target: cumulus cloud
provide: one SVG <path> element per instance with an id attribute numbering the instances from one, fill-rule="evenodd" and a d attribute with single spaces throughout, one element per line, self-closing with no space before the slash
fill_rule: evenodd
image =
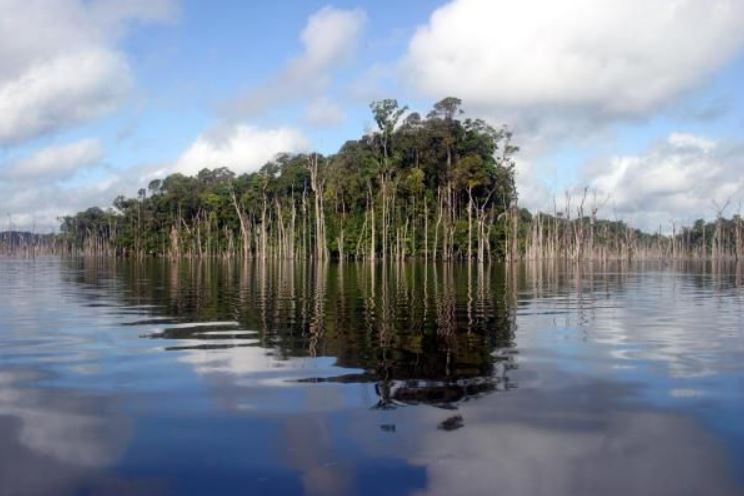
<path id="1" fill-rule="evenodd" d="M 296 129 L 288 128 L 264 129 L 241 124 L 224 128 L 212 133 L 200 135 L 176 161 L 173 170 L 187 174 L 196 174 L 200 170 L 204 168 L 228 167 L 237 173 L 251 172 L 256 170 L 279 153 L 284 152 L 296 152 L 304 150 L 310 146 L 306 137 Z"/>
<path id="2" fill-rule="evenodd" d="M 301 55 L 291 59 L 281 71 L 267 83 L 251 89 L 226 105 L 227 113 L 233 115 L 256 115 L 272 105 L 319 94 L 330 84 L 334 71 L 350 60 L 355 52 L 366 20 L 366 14 L 360 9 L 347 10 L 325 7 L 310 16 L 300 36 L 303 47 Z"/>
<path id="3" fill-rule="evenodd" d="M 0 85 L 0 142 L 11 142 L 29 138 L 101 115 L 115 108 L 130 87 L 131 80 L 126 62 L 120 54 L 103 50 L 91 50 L 62 56 L 47 63 L 32 67 L 17 79 Z"/>
<path id="4" fill-rule="evenodd" d="M 113 169 L 105 160 L 105 150 L 98 140 L 92 139 L 83 139 L 74 142 L 49 146 L 32 151 L 0 166 L 0 214 L 2 218 L 1 230 L 7 229 L 32 230 L 36 232 L 50 232 L 58 229 L 60 216 L 68 215 L 95 206 L 106 209 L 111 206 L 114 198 L 119 194 L 132 195 L 146 184 L 154 172 L 165 170 L 162 164 L 146 164 L 122 170 Z"/>
<path id="5" fill-rule="evenodd" d="M 81 168 L 99 163 L 103 160 L 103 150 L 98 141 L 91 139 L 83 140 L 63 145 L 52 146 L 40 149 L 0 170 L 0 177 L 6 180 L 29 181 L 39 180 L 48 181 L 71 176 Z"/>
<path id="6" fill-rule="evenodd" d="M 403 66 L 413 88 L 428 96 L 438 98 L 453 94 L 474 106 L 491 109 L 539 109 L 543 111 L 561 109 L 596 118 L 643 115 L 658 108 L 683 92 L 693 88 L 734 56 L 744 45 L 744 3 L 736 0 L 681 0 L 673 2 L 652 2 L 632 0 L 610 4 L 588 0 L 501 2 L 486 0 L 454 0 L 433 12 L 427 25 L 420 26 L 410 42 Z"/>
<path id="7" fill-rule="evenodd" d="M 115 45 L 127 26 L 133 22 L 150 22 L 168 20 L 174 15 L 175 8 L 172 0 L 138 1 L 133 2 L 65 0 L 50 2 L 39 0 L 5 0 L 0 3 L 0 114 L 0 144 L 12 144 L 47 133 L 56 131 L 101 115 L 116 108 L 132 85 L 132 75 L 125 56 Z"/>
<path id="8" fill-rule="evenodd" d="M 41 180 L 31 183 L 25 179 L 0 181 L 0 215 L 4 216 L 0 231 L 8 228 L 20 230 L 32 230 L 36 232 L 50 232 L 58 230 L 60 223 L 60 217 L 73 214 L 91 207 L 98 207 L 104 209 L 111 207 L 115 197 L 119 195 L 134 196 L 139 188 L 145 187 L 152 177 L 162 177 L 162 173 L 165 169 L 162 164 L 149 164 L 130 168 L 124 171 L 96 168 L 96 180 L 68 182 L 59 176 L 50 180 Z M 84 170 L 92 170 L 90 166 Z"/>
<path id="9" fill-rule="evenodd" d="M 688 223 L 702 216 L 711 219 L 716 213 L 716 204 L 723 206 L 729 199 L 731 207 L 725 214 L 732 215 L 744 198 L 744 177 L 741 172 L 744 168 L 744 144 L 711 140 L 702 136 L 684 133 L 672 133 L 663 141 L 654 145 L 641 154 L 612 157 L 607 163 L 596 162 L 586 167 L 584 172 L 591 188 L 608 196 L 617 214 L 646 229 L 657 229 L 660 225 L 665 232 L 670 230 L 672 221 Z"/>
<path id="10" fill-rule="evenodd" d="M 10 228 L 46 232 L 57 230 L 59 218 L 94 206 L 108 209 L 115 197 L 122 194 L 132 196 L 154 178 L 161 178 L 172 172 L 195 174 L 203 168 L 228 167 L 238 173 L 254 171 L 281 152 L 299 152 L 310 148 L 309 140 L 295 128 L 264 129 L 243 124 L 232 126 L 226 126 L 198 136 L 193 142 L 176 160 L 169 164 L 159 163 L 144 164 L 121 170 L 112 169 L 103 162 L 105 152 L 96 140 L 86 140 L 42 148 L 0 168 L 0 213 L 3 217 L 2 229 Z M 96 180 L 83 180 L 82 173 L 89 173 Z"/>

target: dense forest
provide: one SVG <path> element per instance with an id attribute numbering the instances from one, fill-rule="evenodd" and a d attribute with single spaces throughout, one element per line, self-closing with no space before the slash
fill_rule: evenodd
<path id="1" fill-rule="evenodd" d="M 644 233 L 621 222 L 600 219 L 600 204 L 586 189 L 578 200 L 567 195 L 564 206 L 549 213 L 532 213 L 518 206 L 514 158 L 518 150 L 507 127 L 496 129 L 480 119 L 464 118 L 459 98 L 448 97 L 435 104 L 425 117 L 390 99 L 373 102 L 370 106 L 377 129 L 355 140 L 347 141 L 336 154 L 281 154 L 255 172 L 236 176 L 227 165 L 216 169 L 203 169 L 194 178 L 177 173 L 150 182 L 135 198 L 117 197 L 107 211 L 96 207 L 63 218 L 59 236 L 39 238 L 39 245 L 56 252 L 132 256 L 208 257 L 217 256 L 240 256 L 248 258 L 401 260 L 412 256 L 433 260 L 471 259 L 481 261 L 551 258 L 590 259 L 670 257 L 733 258 L 744 256 L 744 226 L 740 216 L 708 223 L 700 221 L 669 236 Z M 13 251 L 5 242 L 2 251 Z"/>

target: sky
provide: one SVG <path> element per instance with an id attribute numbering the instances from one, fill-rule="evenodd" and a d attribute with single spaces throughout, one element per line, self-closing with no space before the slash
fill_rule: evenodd
<path id="1" fill-rule="evenodd" d="M 424 114 L 444 96 L 460 97 L 466 114 L 512 128 L 518 146 L 517 175 L 520 204 L 533 210 L 564 209 L 568 197 L 574 210 L 583 191 L 602 217 L 624 220 L 647 230 L 665 232 L 695 219 L 737 214 L 744 197 L 744 0 L 554 0 L 326 1 L 143 0 L 0 0 L 0 231 L 9 227 L 44 232 L 58 229 L 58 218 L 92 206 L 109 207 L 117 194 L 133 195 L 151 180 L 175 172 L 192 174 L 203 168 L 227 166 L 239 173 L 256 170 L 279 152 L 335 152 L 343 142 L 372 129 L 369 102 L 390 97 Z"/>

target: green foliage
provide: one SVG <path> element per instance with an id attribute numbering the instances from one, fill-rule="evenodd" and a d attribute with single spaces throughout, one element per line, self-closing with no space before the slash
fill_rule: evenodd
<path id="1" fill-rule="evenodd" d="M 497 130 L 478 119 L 459 120 L 461 100 L 450 97 L 438 102 L 426 118 L 389 98 L 370 104 L 377 131 L 345 143 L 337 153 L 326 157 L 318 155 L 318 192 L 311 186 L 308 154 L 280 154 L 256 172 L 236 176 L 229 168 L 203 169 L 194 178 L 177 173 L 151 181 L 135 198 L 116 197 L 110 210 L 91 209 L 63 219 L 62 234 L 70 244 L 81 247 L 102 245 L 119 254 L 164 255 L 169 254 L 192 255 L 258 254 L 264 246 L 273 254 L 288 253 L 292 256 L 311 256 L 316 234 L 314 198 L 321 194 L 326 244 L 333 256 L 368 257 L 373 236 L 378 255 L 421 255 L 425 249 L 424 240 L 429 239 L 428 252 L 446 251 L 449 256 L 464 256 L 470 233 L 467 212 L 471 199 L 481 214 L 492 222 L 515 201 L 513 154 L 518 150 L 511 143 L 511 135 L 505 128 Z M 504 230 L 492 229 L 490 242 L 495 254 L 505 239 Z"/>

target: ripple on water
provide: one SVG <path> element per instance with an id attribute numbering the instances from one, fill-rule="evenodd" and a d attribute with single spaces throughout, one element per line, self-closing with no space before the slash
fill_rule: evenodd
<path id="1" fill-rule="evenodd" d="M 544 486 L 553 494 L 641 492 L 673 495 L 693 487 L 709 494 L 736 494 L 742 488 L 734 473 L 744 473 L 744 434 L 740 421 L 744 367 L 744 299 L 740 266 L 712 272 L 709 266 L 600 265 L 594 266 L 485 266 L 403 264 L 394 270 L 381 264 L 301 265 L 151 260 L 139 263 L 49 258 L 36 261 L 0 258 L 0 450 L 6 458 L 74 493 L 89 490 L 92 479 L 112 484 L 160 478 L 174 493 L 186 492 L 202 480 L 227 480 L 226 491 L 256 489 L 259 476 L 298 482 L 315 481 L 324 492 L 359 493 L 363 487 L 387 494 L 394 480 L 400 492 L 489 493 L 496 487 L 532 495 Z"/>

